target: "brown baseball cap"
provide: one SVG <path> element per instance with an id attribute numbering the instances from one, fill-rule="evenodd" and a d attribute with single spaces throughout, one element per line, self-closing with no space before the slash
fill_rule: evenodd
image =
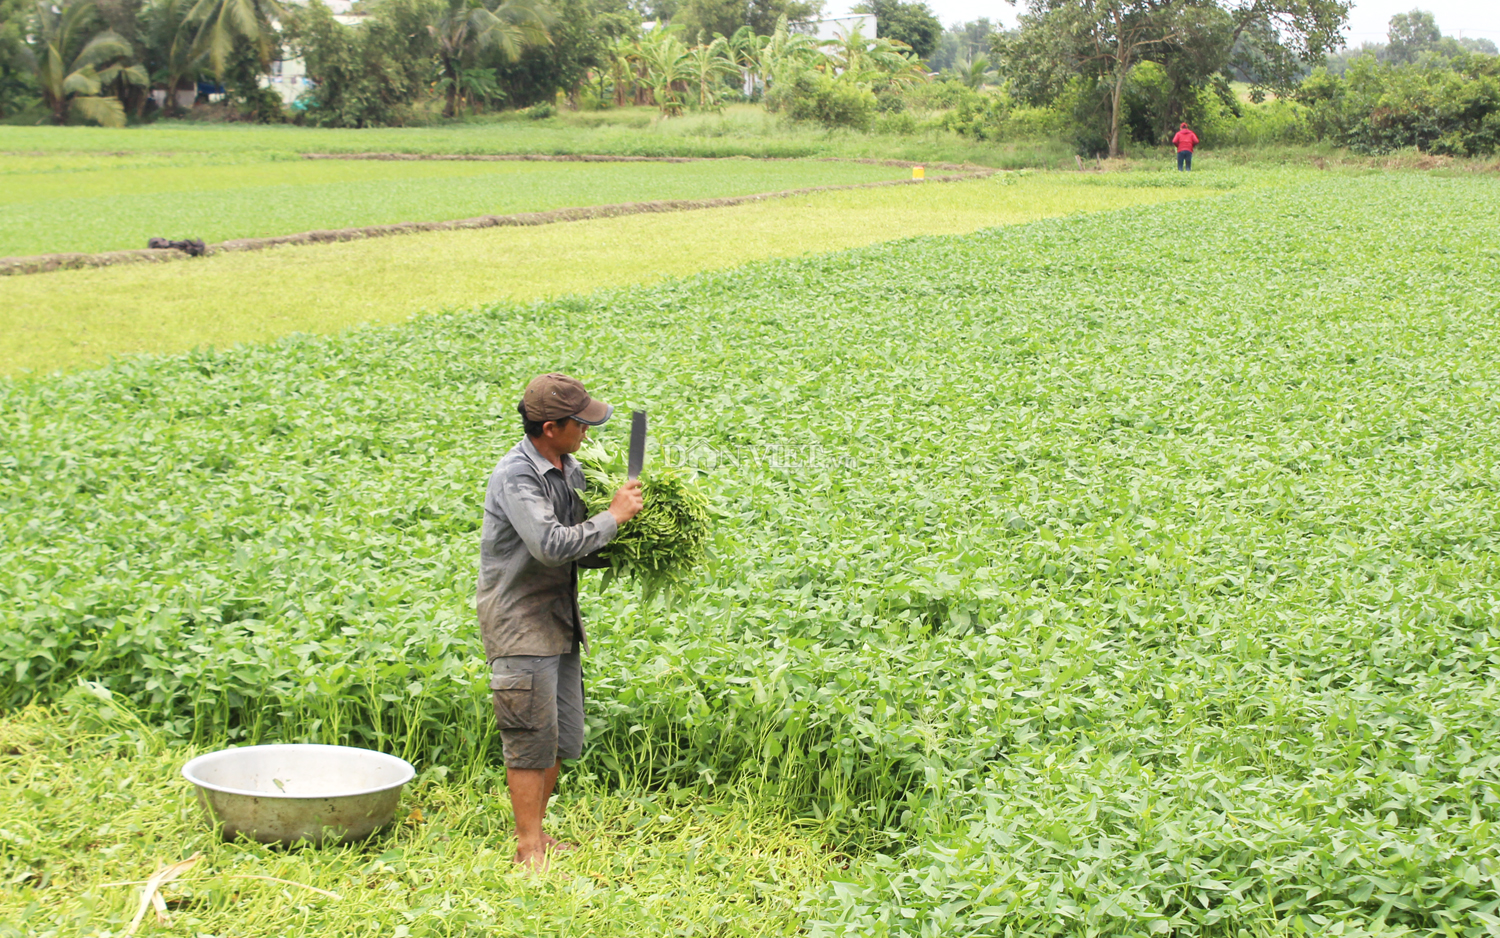
<path id="1" fill-rule="evenodd" d="M 522 401 L 528 419 L 543 422 L 571 418 L 590 426 L 602 425 L 612 417 L 613 407 L 605 402 L 592 399 L 581 382 L 565 374 L 549 373 L 534 378 L 525 389 Z"/>

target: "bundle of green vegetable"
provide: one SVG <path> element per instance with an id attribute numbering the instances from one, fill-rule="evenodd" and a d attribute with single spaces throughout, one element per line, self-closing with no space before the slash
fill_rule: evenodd
<path id="1" fill-rule="evenodd" d="M 648 600 L 664 587 L 683 588 L 687 575 L 704 560 L 710 522 L 708 499 L 696 483 L 696 474 L 691 470 L 667 466 L 654 468 L 641 474 L 643 509 L 620 529 L 618 534 L 598 555 L 609 564 L 604 583 L 620 575 L 639 581 Z M 622 456 L 611 457 L 601 444 L 590 442 L 576 454 L 584 470 L 587 485 L 583 497 L 589 516 L 607 509 L 615 491 L 626 481 L 626 465 Z"/>

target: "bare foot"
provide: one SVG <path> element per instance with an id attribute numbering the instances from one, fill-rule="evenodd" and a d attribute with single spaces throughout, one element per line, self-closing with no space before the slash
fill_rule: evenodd
<path id="1" fill-rule="evenodd" d="M 569 842 L 559 841 L 549 835 L 543 833 L 543 841 L 547 850 L 556 853 L 566 853 L 574 851 L 578 848 L 577 844 Z"/>
<path id="2" fill-rule="evenodd" d="M 549 858 L 547 846 L 543 844 L 530 849 L 518 848 L 512 860 L 525 871 L 533 874 L 547 872 L 549 865 Z"/>

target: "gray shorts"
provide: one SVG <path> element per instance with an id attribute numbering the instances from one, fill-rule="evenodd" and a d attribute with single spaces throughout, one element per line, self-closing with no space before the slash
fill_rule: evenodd
<path id="1" fill-rule="evenodd" d="M 512 656 L 495 658 L 491 663 L 493 705 L 502 739 L 504 762 L 508 768 L 529 769 L 549 769 L 560 759 L 576 759 L 581 756 L 584 738 L 583 689 L 580 653 L 575 652 L 556 656 Z"/>

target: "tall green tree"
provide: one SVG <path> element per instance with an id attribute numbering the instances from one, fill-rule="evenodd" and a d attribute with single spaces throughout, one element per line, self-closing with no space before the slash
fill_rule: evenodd
<path id="1" fill-rule="evenodd" d="M 1119 156 L 1123 94 L 1133 69 L 1143 61 L 1159 62 L 1183 89 L 1202 87 L 1235 62 L 1253 77 L 1256 90 L 1290 91 L 1306 64 L 1319 60 L 1339 39 L 1350 9 L 1349 0 L 1031 0 L 1016 32 L 996 38 L 994 47 L 1003 72 L 1032 103 L 1048 103 L 1074 78 L 1102 91 L 1103 136 L 1111 156 Z"/>
<path id="2" fill-rule="evenodd" d="M 1415 61 L 1421 52 L 1429 50 L 1440 43 L 1443 37 L 1432 12 L 1414 9 L 1408 13 L 1397 14 L 1390 18 L 1388 25 L 1386 59 L 1396 65 Z"/>
<path id="3" fill-rule="evenodd" d="M 708 43 L 714 35 L 732 36 L 741 27 L 749 26 L 755 34 L 764 36 L 772 33 L 778 20 L 784 16 L 792 23 L 808 22 L 820 16 L 824 6 L 822 0 L 717 0 L 677 0 L 674 11 L 665 21 L 682 28 L 684 39 L 691 43 Z"/>
<path id="4" fill-rule="evenodd" d="M 936 50 L 925 59 L 934 71 L 951 68 L 961 61 L 971 60 L 977 57 L 986 57 L 990 54 L 992 37 L 996 31 L 995 25 L 986 17 L 972 21 L 955 24 L 941 34 Z"/>
<path id="5" fill-rule="evenodd" d="M 685 0 L 672 17 L 671 23 L 682 28 L 685 36 L 689 42 L 700 43 L 709 42 L 714 35 L 728 36 L 747 24 L 748 7 L 744 0 Z"/>
<path id="6" fill-rule="evenodd" d="M 425 92 L 434 74 L 435 52 L 427 26 L 437 13 L 433 0 L 379 0 L 364 23 L 354 28 L 339 23 L 322 0 L 314 0 L 296 9 L 286 25 L 288 46 L 300 54 L 315 85 L 305 97 L 308 121 L 319 125 L 341 127 L 365 127 L 403 124 L 412 114 L 412 103 Z"/>
<path id="7" fill-rule="evenodd" d="M 148 79 L 142 66 L 127 64 L 133 51 L 124 38 L 102 26 L 93 0 L 64 0 L 60 5 L 43 0 L 38 0 L 32 25 L 31 46 L 22 50 L 22 55 L 31 65 L 45 104 L 52 113 L 54 122 L 65 125 L 72 115 L 106 126 L 117 127 L 125 125 L 124 106 L 118 97 L 102 93 L 108 85 L 122 78 L 134 84 L 145 85 Z"/>
<path id="8" fill-rule="evenodd" d="M 1221 0 L 1221 8 L 1231 21 L 1228 34 L 1218 40 L 1230 46 L 1230 65 L 1244 71 L 1250 78 L 1255 92 L 1273 91 L 1284 96 L 1292 92 L 1310 65 L 1322 61 L 1328 52 L 1341 46 L 1352 0 Z M 1203 42 L 1214 41 L 1210 35 Z"/>
<path id="9" fill-rule="evenodd" d="M 549 29 L 550 42 L 525 49 L 517 60 L 506 59 L 495 50 L 482 53 L 481 60 L 486 66 L 494 68 L 509 105 L 518 106 L 551 100 L 560 89 L 574 107 L 585 82 L 592 73 L 599 82 L 600 100 L 608 98 L 607 75 L 612 69 L 611 57 L 614 44 L 619 39 L 633 39 L 640 31 L 640 14 L 623 0 L 548 0 L 556 21 Z"/>
<path id="10" fill-rule="evenodd" d="M 825 5 L 824 0 L 748 0 L 747 7 L 746 22 L 758 35 L 768 36 L 775 32 L 778 23 L 783 19 L 792 24 L 805 23 L 819 18 L 823 13 Z"/>
<path id="11" fill-rule="evenodd" d="M 927 59 L 936 51 L 943 31 L 941 24 L 928 4 L 919 0 L 862 0 L 852 8 L 855 13 L 874 14 L 877 23 L 876 37 L 892 39 L 906 44 L 918 58 Z"/>

